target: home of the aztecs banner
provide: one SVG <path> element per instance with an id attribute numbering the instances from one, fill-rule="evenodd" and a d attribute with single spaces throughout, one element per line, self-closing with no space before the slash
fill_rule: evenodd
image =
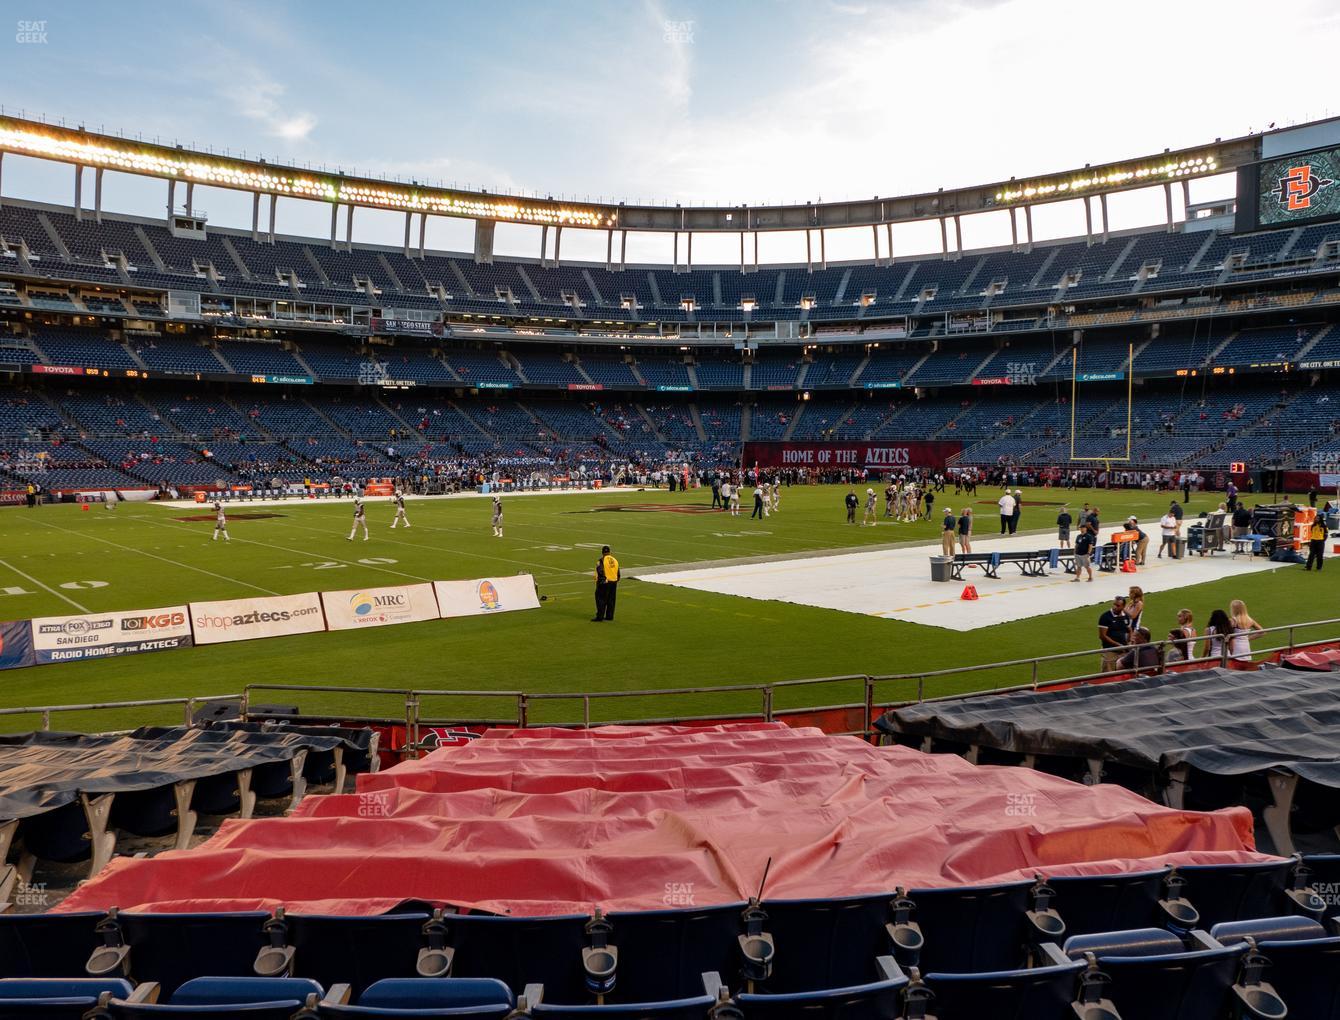
<path id="1" fill-rule="evenodd" d="M 885 440 L 865 441 L 802 443 L 776 442 L 752 442 L 744 444 L 744 467 L 826 469 L 868 469 L 878 471 L 895 471 L 906 468 L 942 469 L 949 457 L 961 453 L 963 444 L 958 441 L 912 441 Z"/>

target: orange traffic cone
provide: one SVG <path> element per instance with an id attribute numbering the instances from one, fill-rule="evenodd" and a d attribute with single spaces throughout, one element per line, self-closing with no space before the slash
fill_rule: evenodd
<path id="1" fill-rule="evenodd" d="M 88 503 L 81 503 L 81 510 L 87 512 L 89 509 Z"/>
<path id="2" fill-rule="evenodd" d="M 966 585 L 961 595 L 961 600 L 968 601 L 974 601 L 980 599 L 974 585 Z"/>
<path id="3" fill-rule="evenodd" d="M 1132 559 L 1123 560 L 1121 567 L 1121 572 L 1126 573 L 1136 573 L 1137 569 L 1135 561 Z"/>

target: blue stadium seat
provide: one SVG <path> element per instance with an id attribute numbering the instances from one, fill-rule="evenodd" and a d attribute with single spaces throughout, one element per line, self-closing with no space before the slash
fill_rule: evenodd
<path id="1" fill-rule="evenodd" d="M 384 979 L 369 986 L 354 1005 L 334 1003 L 329 995 L 320 1004 L 318 1012 L 319 1017 L 359 1017 L 386 1018 L 425 1016 L 444 1017 L 461 1016 L 505 1018 L 515 1008 L 515 999 L 506 985 L 494 979 L 428 978 L 404 979 Z"/>
<path id="2" fill-rule="evenodd" d="M 104 915 L 97 911 L 62 914 L 0 914 L 0 978 L 59 978 L 85 974 L 86 963 L 99 941 L 95 926 Z"/>
<path id="3" fill-rule="evenodd" d="M 0 978 L 0 1020 L 29 1020 L 36 1017 L 46 1020 L 79 1020 L 105 996 L 128 999 L 133 993 L 132 985 L 124 979 L 75 978 Z"/>
<path id="4" fill-rule="evenodd" d="M 250 977 L 201 977 L 187 982 L 175 991 L 165 1003 L 135 1002 L 114 997 L 108 1005 L 111 1016 L 119 1020 L 132 1018 L 216 1016 L 240 1017 L 244 1020 L 287 1020 L 307 1002 L 320 1000 L 324 993 L 320 985 L 310 979 Z"/>
<path id="5" fill-rule="evenodd" d="M 910 982 L 891 956 L 880 956 L 873 962 L 877 980 L 857 985 L 775 995 L 740 993 L 733 1000 L 746 1020 L 895 1020 L 902 1015 L 901 994 Z"/>
<path id="6" fill-rule="evenodd" d="M 783 994 L 862 984 L 868 980 L 873 959 L 890 954 L 910 965 L 918 963 L 916 955 L 902 956 L 894 952 L 888 925 L 896 923 L 896 896 L 880 895 L 828 899 L 764 901 L 763 908 L 768 917 L 762 926 L 774 939 L 773 971 L 762 986 L 768 994 Z"/>
<path id="7" fill-rule="evenodd" d="M 1065 923 L 1066 934 L 1070 936 L 1110 931 L 1117 931 L 1163 925 L 1172 915 L 1185 922 L 1184 928 L 1195 927 L 1196 919 L 1186 908 L 1190 905 L 1178 895 L 1179 885 L 1170 890 L 1167 883 L 1172 869 L 1163 869 L 1119 875 L 1048 877 L 1047 882 L 1056 892 L 1055 906 Z"/>
<path id="8" fill-rule="evenodd" d="M 529 983 L 542 984 L 550 1001 L 556 1003 L 584 1003 L 588 996 L 582 950 L 588 946 L 586 927 L 590 919 L 584 915 L 525 918 L 500 917 L 484 915 L 447 915 L 441 920 L 445 926 L 445 945 L 453 951 L 450 977 L 491 977 L 501 979 L 516 994 L 522 994 Z"/>
<path id="9" fill-rule="evenodd" d="M 1221 922 L 1276 916 L 1285 913 L 1297 913 L 1320 917 L 1325 911 L 1325 903 L 1310 888 L 1297 888 L 1300 860 L 1288 859 L 1262 863 L 1179 867 L 1176 872 L 1185 880 L 1185 896 L 1196 908 L 1200 915 L 1200 926 L 1208 929 Z"/>
<path id="10" fill-rule="evenodd" d="M 1340 1018 L 1340 937 L 1328 935 L 1322 924 L 1310 918 L 1290 916 L 1218 924 L 1211 931 L 1210 935 L 1225 945 L 1235 945 L 1250 939 L 1268 962 L 1264 975 L 1288 1007 L 1292 1017 L 1326 1019 Z"/>
<path id="11" fill-rule="evenodd" d="M 914 919 L 925 941 L 916 963 L 924 972 L 1006 971 L 1025 965 L 1030 951 L 1040 942 L 1055 942 L 1065 934 L 1064 922 L 1045 904 L 1050 898 L 1050 891 L 1035 882 L 1025 881 L 984 886 L 905 891 L 905 896 L 915 904 Z"/>
<path id="12" fill-rule="evenodd" d="M 738 937 L 743 931 L 742 913 L 747 905 L 742 903 L 709 908 L 688 908 L 610 914 L 607 919 L 611 928 L 607 941 L 618 950 L 613 1001 L 648 1002 L 671 1000 L 696 994 L 701 987 L 699 975 L 706 972 L 719 973 L 729 984 L 738 970 L 741 957 Z"/>
<path id="13" fill-rule="evenodd" d="M 254 961 L 263 944 L 263 926 L 269 916 L 264 912 L 178 914 L 166 913 L 121 913 L 113 910 L 97 927 L 102 944 L 89 958 L 87 969 L 90 974 L 124 976 L 137 983 L 154 982 L 168 996 L 186 981 L 200 976 L 229 977 L 254 976 Z"/>
<path id="14" fill-rule="evenodd" d="M 714 973 L 705 973 L 700 976 L 703 993 L 670 1000 L 631 1003 L 563 1005 L 544 1002 L 545 988 L 540 984 L 527 985 L 518 1015 L 537 1018 L 549 1016 L 569 1018 L 569 1020 L 709 1020 L 709 1012 L 715 1004 L 726 999 L 719 976 Z"/>
<path id="15" fill-rule="evenodd" d="M 1092 962 L 1105 978 L 1092 992 L 1110 1000 L 1121 1016 L 1143 1020 L 1221 1020 L 1235 1003 L 1251 995 L 1260 1009 L 1245 1015 L 1257 1018 L 1282 1017 L 1287 1014 L 1268 986 L 1256 984 L 1250 988 L 1236 984 L 1247 945 L 1224 946 L 1202 930 L 1193 930 L 1184 938 L 1163 929 L 1138 929 L 1129 931 L 1074 936 L 1066 941 L 1063 951 L 1070 957 Z"/>
<path id="16" fill-rule="evenodd" d="M 255 973 L 271 978 L 293 977 L 310 979 L 326 987 L 342 983 L 350 985 L 356 997 L 375 982 L 389 978 L 410 978 L 418 976 L 418 959 L 427 944 L 424 928 L 431 918 L 425 913 L 403 913 L 374 916 L 290 915 L 279 909 L 264 925 L 266 944 L 255 957 Z"/>
<path id="17" fill-rule="evenodd" d="M 924 984 L 931 994 L 926 998 L 908 996 L 905 1016 L 910 1019 L 931 1016 L 938 1020 L 1077 1020 L 1071 1006 L 1076 1000 L 1079 976 L 1086 968 L 1085 961 L 1068 959 L 1055 944 L 1046 943 L 1039 947 L 1040 964 L 1036 967 L 1004 971 L 973 973 L 929 973 L 924 976 Z M 924 1008 L 920 1013 L 913 1004 Z"/>

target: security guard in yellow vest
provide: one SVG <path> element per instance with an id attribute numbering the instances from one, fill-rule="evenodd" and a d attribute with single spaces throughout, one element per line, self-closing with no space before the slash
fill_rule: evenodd
<path id="1" fill-rule="evenodd" d="M 596 614 L 591 622 L 613 621 L 614 613 L 619 575 L 619 565 L 617 559 L 611 555 L 609 546 L 604 546 L 596 565 L 596 581 L 595 596 Z"/>
<path id="2" fill-rule="evenodd" d="M 1321 514 L 1316 516 L 1309 529 L 1309 553 L 1305 569 L 1310 571 L 1315 561 L 1318 572 L 1323 568 L 1324 553 L 1327 534 L 1325 519 Z"/>

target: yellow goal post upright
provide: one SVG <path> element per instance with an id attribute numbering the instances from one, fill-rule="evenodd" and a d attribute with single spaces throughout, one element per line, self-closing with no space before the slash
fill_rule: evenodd
<path id="1" fill-rule="evenodd" d="M 1133 379 L 1132 366 L 1134 351 L 1134 342 L 1128 343 L 1128 355 L 1125 361 L 1126 407 L 1125 449 L 1120 456 L 1109 452 L 1101 456 L 1078 456 L 1076 450 L 1080 351 L 1082 346 L 1082 333 L 1078 332 L 1071 348 L 1072 378 L 1070 425 L 1070 461 L 1088 463 L 1102 462 L 1104 470 L 1110 473 L 1112 463 L 1129 463 L 1131 459 L 1133 414 Z"/>

